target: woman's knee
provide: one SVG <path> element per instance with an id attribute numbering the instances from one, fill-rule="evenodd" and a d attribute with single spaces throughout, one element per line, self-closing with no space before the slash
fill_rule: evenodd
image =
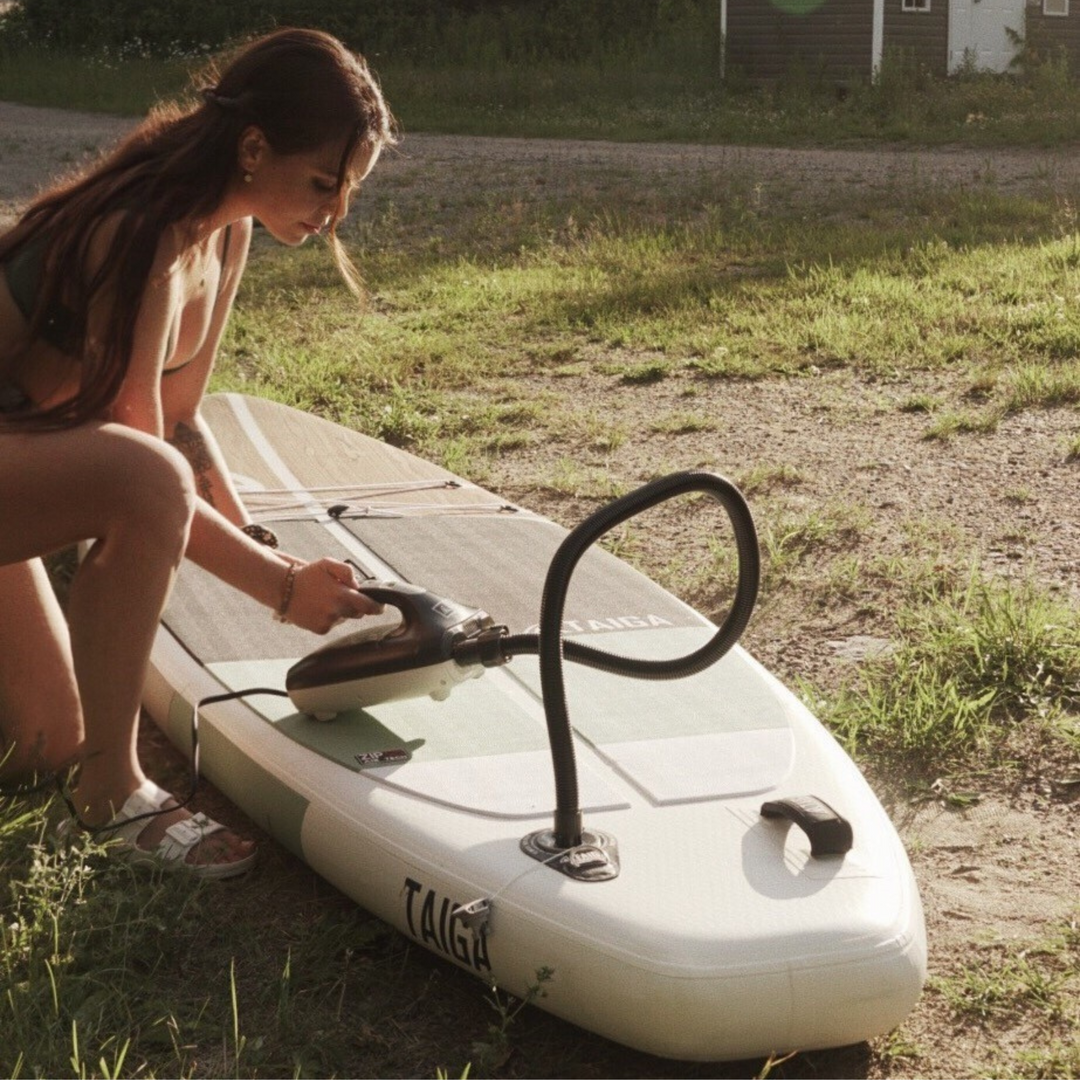
<path id="1" fill-rule="evenodd" d="M 122 480 L 119 486 L 117 508 L 121 520 L 134 524 L 146 535 L 172 539 L 182 546 L 185 542 L 196 505 L 195 483 L 190 466 L 182 454 L 165 442 L 139 433 L 124 436 L 127 441 L 123 454 Z"/>

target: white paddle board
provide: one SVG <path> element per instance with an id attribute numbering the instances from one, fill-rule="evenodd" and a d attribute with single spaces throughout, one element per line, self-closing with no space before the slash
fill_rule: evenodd
<path id="1" fill-rule="evenodd" d="M 351 710 L 326 723 L 297 712 L 288 699 L 259 695 L 206 706 L 199 716 L 203 773 L 249 816 L 339 889 L 429 950 L 520 997 L 550 970 L 539 1006 L 587 1029 L 651 1054 L 686 1060 L 727 1060 L 850 1044 L 890 1031 L 911 1011 L 925 979 L 926 940 L 919 896 L 905 852 L 889 819 L 855 765 L 801 703 L 738 645 L 708 670 L 680 681 L 642 682 L 567 663 L 565 671 L 585 829 L 611 838 L 619 872 L 610 881 L 577 880 L 523 851 L 522 839 L 551 826 L 556 797 L 537 660 L 528 655 L 463 682 L 444 700 L 412 699 Z M 488 612 L 516 634 L 536 627 L 545 572 L 565 530 L 429 463 L 340 426 L 268 401 L 230 394 L 209 397 L 203 409 L 254 519 L 275 529 L 285 549 L 300 556 L 349 558 L 373 578 L 407 581 Z M 273 621 L 267 610 L 186 562 L 156 640 L 145 695 L 146 709 L 183 751 L 190 748 L 192 706 L 211 695 L 257 687 L 283 688 L 291 665 L 355 623 L 321 638 Z M 677 657 L 699 647 L 716 629 L 705 618 L 612 555 L 594 547 L 578 565 L 565 612 L 564 634 L 626 655 Z M 823 828 L 850 829 L 851 844 L 813 855 L 811 835 L 790 818 L 801 806 L 828 819 Z M 778 803 L 788 816 L 766 816 L 762 807 Z"/>

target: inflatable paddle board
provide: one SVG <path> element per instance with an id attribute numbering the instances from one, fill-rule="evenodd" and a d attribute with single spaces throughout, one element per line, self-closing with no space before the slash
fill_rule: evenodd
<path id="1" fill-rule="evenodd" d="M 905 1019 L 925 979 L 926 943 L 920 899 L 904 849 L 888 817 L 851 760 L 802 704 L 738 645 L 707 670 L 673 682 L 638 681 L 567 663 L 565 677 L 584 826 L 612 852 L 618 873 L 590 880 L 588 844 L 557 859 L 541 859 L 522 842 L 550 826 L 556 796 L 537 658 L 525 655 L 455 685 L 445 700 L 413 698 L 351 709 L 324 723 L 297 710 L 289 699 L 262 694 L 205 705 L 199 716 L 204 775 L 260 825 L 342 891 L 422 946 L 518 997 L 550 972 L 537 1005 L 582 1027 L 641 1051 L 675 1059 L 719 1061 L 850 1044 L 887 1032 Z M 554 523 L 398 449 L 270 401 L 226 393 L 210 397 L 203 408 L 254 520 L 274 528 L 285 550 L 306 558 L 347 557 L 373 579 L 408 582 L 488 612 L 514 634 L 536 628 L 546 568 L 566 533 Z M 283 688 L 292 665 L 357 624 L 344 625 L 324 639 L 273 621 L 267 610 L 185 562 L 156 640 L 144 700 L 148 712 L 182 750 L 190 750 L 192 708 L 205 698 L 250 688 Z M 681 656 L 706 642 L 716 629 L 705 618 L 614 556 L 595 546 L 580 560 L 564 611 L 564 637 L 645 658 Z"/>

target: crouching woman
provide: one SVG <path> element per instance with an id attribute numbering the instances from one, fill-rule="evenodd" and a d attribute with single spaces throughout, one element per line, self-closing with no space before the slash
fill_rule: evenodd
<path id="1" fill-rule="evenodd" d="M 199 409 L 245 264 L 254 219 L 279 241 L 293 246 L 324 232 L 348 280 L 355 281 L 334 232 L 358 187 L 394 136 L 391 116 L 365 63 L 335 39 L 316 31 L 282 30 L 251 43 L 206 87 L 196 107 L 159 107 L 99 164 L 43 193 L 0 240 L 0 779 L 10 785 L 73 765 L 74 827 L 90 828 L 129 854 L 208 876 L 231 876 L 254 862 L 254 845 L 201 814 L 192 815 L 144 774 L 136 749 L 140 699 L 154 636 L 180 562 L 186 556 L 287 620 L 315 633 L 379 609 L 357 589 L 350 567 L 329 558 L 307 563 L 272 546 L 272 535 L 250 523 Z M 41 558 L 78 542 L 88 545 L 61 613 Z"/>

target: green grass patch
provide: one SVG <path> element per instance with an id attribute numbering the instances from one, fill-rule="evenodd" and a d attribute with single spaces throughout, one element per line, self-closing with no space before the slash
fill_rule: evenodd
<path id="1" fill-rule="evenodd" d="M 1074 362 L 1076 354 L 1072 354 L 1065 363 L 1054 365 L 1021 365 L 1009 372 L 1006 378 L 1002 399 L 1003 408 L 1010 412 L 1020 412 L 1027 409 L 1077 405 L 1080 401 L 1080 366 Z"/>
<path id="2" fill-rule="evenodd" d="M 767 593 L 779 589 L 783 583 L 791 580 L 801 566 L 812 560 L 815 567 L 823 553 L 832 556 L 845 551 L 857 543 L 868 524 L 868 515 L 864 507 L 838 503 L 804 510 L 792 510 L 777 506 L 761 516 L 764 520 L 759 527 L 759 539 L 763 562 L 763 591 Z"/>
<path id="3" fill-rule="evenodd" d="M 1080 709 L 1080 614 L 1032 585 L 985 579 L 975 572 L 957 586 L 942 585 L 917 592 L 897 614 L 897 634 L 891 654 L 871 662 L 830 700 L 822 714 L 849 749 L 864 756 L 903 758 L 911 764 L 938 770 L 963 764 L 1002 764 L 1009 756 L 1010 737 L 1064 729 Z"/>
<path id="4" fill-rule="evenodd" d="M 5 45 L 0 39 L 0 99 L 39 106 L 74 109 L 128 116 L 142 116 L 153 104 L 183 95 L 188 89 L 192 73 L 206 58 L 153 59 L 138 57 L 120 59 L 107 56 L 71 56 L 40 49 Z"/>
<path id="5" fill-rule="evenodd" d="M 1076 1080 L 1080 1075 L 1080 1044 L 1072 1040 L 1070 1035 L 1063 1039 L 1051 1039 L 1046 1045 L 1018 1052 L 1013 1055 L 1007 1072 L 1000 1074 L 1018 1080 Z"/>
<path id="6" fill-rule="evenodd" d="M 992 1040 L 997 1032 L 1011 1029 L 1018 1021 L 1025 1022 L 1041 1033 L 1040 1046 L 1020 1049 L 1003 1046 L 1000 1060 L 1001 1071 L 990 1074 L 1021 1078 L 1069 1078 L 1078 1076 L 1075 1034 L 1079 1017 L 1076 1010 L 1077 992 L 1080 988 L 1080 939 L 1077 934 L 1077 917 L 1075 913 L 1061 922 L 1059 929 L 1038 940 L 1017 942 L 987 941 L 972 943 L 970 956 L 956 973 L 931 976 L 930 988 L 944 999 L 959 1024 L 977 1024 Z"/>
<path id="7" fill-rule="evenodd" d="M 841 101 L 832 82 L 793 67 L 784 80 L 763 89 L 744 84 L 735 72 L 725 83 L 720 77 L 715 6 L 701 3 L 672 6 L 666 28 L 607 48 L 594 34 L 561 51 L 549 38 L 566 28 L 513 26 L 513 12 L 502 11 L 503 25 L 491 22 L 491 10 L 457 22 L 450 34 L 421 17 L 410 24 L 411 40 L 375 49 L 371 59 L 405 131 L 537 137 L 793 145 L 849 144 L 855 142 L 1068 145 L 1080 137 L 1080 88 L 1055 64 L 1024 63 L 1025 78 L 969 74 L 948 80 L 931 79 L 901 58 L 887 57 L 874 84 L 855 84 Z M 100 34 L 90 34 L 83 48 L 51 49 L 18 33 L 0 34 L 0 99 L 139 115 L 157 99 L 177 93 L 204 58 L 204 47 L 171 54 L 161 48 L 141 49 L 136 41 L 110 47 Z M 304 22 L 316 26 L 328 13 L 312 8 Z"/>
<path id="8" fill-rule="evenodd" d="M 989 434 L 996 430 L 1004 414 L 1004 408 L 992 408 L 981 412 L 973 410 L 950 410 L 942 413 L 926 430 L 923 437 L 928 440 L 947 441 L 960 434 Z"/>
<path id="9" fill-rule="evenodd" d="M 659 434 L 674 435 L 682 435 L 717 430 L 718 422 L 710 416 L 698 412 L 688 411 L 677 411 L 664 414 L 650 424 L 650 430 Z"/>
<path id="10" fill-rule="evenodd" d="M 1011 1016 L 1023 1008 L 1046 1014 L 1051 1019 L 1061 1019 L 1063 1005 L 1061 995 L 1069 980 L 1063 972 L 1049 970 L 1029 954 L 1003 957 L 995 955 L 982 957 L 969 965 L 961 976 L 941 984 L 942 991 L 949 1004 L 960 1017 L 984 1022 Z"/>
<path id="11" fill-rule="evenodd" d="M 7 1076 L 227 1076 L 434 1075 L 434 1063 L 450 1053 L 467 1060 L 469 1028 L 456 1017 L 461 1044 L 449 1038 L 437 1047 L 428 1034 L 443 1013 L 483 992 L 478 983 L 447 981 L 434 1001 L 431 982 L 438 977 L 422 963 L 408 970 L 408 943 L 388 927 L 301 870 L 295 892 L 285 888 L 268 894 L 261 872 L 225 885 L 131 868 L 90 840 L 59 850 L 50 836 L 48 804 L 0 798 L 0 1071 Z M 382 1033 L 388 1029 L 400 1040 L 395 1048 Z"/>
<path id="12" fill-rule="evenodd" d="M 1062 224 L 1051 208 L 1026 198 L 996 201 L 989 216 L 984 196 L 953 194 L 934 207 L 909 206 L 902 224 L 869 229 L 856 218 L 829 228 L 827 244 L 819 223 L 781 213 L 767 221 L 744 218 L 731 204 L 684 202 L 661 209 L 647 202 L 630 218 L 612 211 L 615 189 L 573 193 L 520 214 L 464 200 L 447 210 L 453 221 L 436 251 L 391 241 L 423 231 L 423 208 L 377 192 L 348 230 L 372 297 L 363 307 L 336 281 L 323 251 L 256 244 L 216 378 L 218 388 L 244 388 L 330 415 L 403 444 L 429 450 L 463 435 L 459 421 L 440 399 L 489 379 L 536 371 L 567 377 L 605 372 L 642 389 L 659 380 L 765 377 L 840 368 L 887 378 L 937 370 L 966 372 L 974 404 L 955 405 L 924 393 L 911 396 L 900 408 L 929 414 L 928 439 L 993 431 L 1003 415 L 1025 409 L 1074 404 L 1080 399 L 1080 380 L 1071 350 L 1080 346 L 1080 305 L 1053 300 L 1074 290 L 1069 260 L 1054 256 L 1074 249 L 1074 237 L 1046 238 Z M 945 242 L 940 235 L 954 231 L 959 216 L 966 243 Z M 392 235 L 372 243 L 385 223 Z"/>
<path id="13" fill-rule="evenodd" d="M 939 403 L 938 399 L 927 393 L 921 392 L 911 396 L 901 403 L 899 407 L 901 412 L 910 413 L 933 413 Z"/>

